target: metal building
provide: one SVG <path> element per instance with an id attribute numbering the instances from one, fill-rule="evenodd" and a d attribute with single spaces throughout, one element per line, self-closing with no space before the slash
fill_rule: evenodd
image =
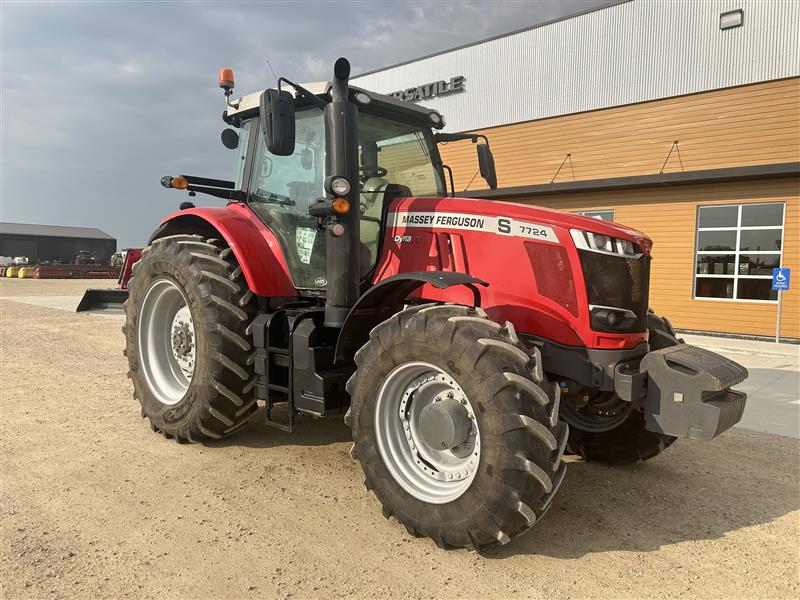
<path id="1" fill-rule="evenodd" d="M 0 257 L 27 257 L 30 264 L 49 263 L 72 264 L 80 254 L 88 253 L 88 257 L 93 257 L 101 264 L 108 264 L 111 256 L 117 249 L 117 240 L 108 234 L 96 228 L 13 223 L 2 222 L 0 226 Z"/>
<path id="2" fill-rule="evenodd" d="M 800 2 L 781 0 L 632 0 L 488 39 L 355 76 L 354 84 L 383 94 L 415 89 L 460 76 L 464 82 L 457 92 L 438 94 L 433 89 L 421 90 L 423 103 L 447 116 L 447 131 L 471 130 L 631 104 L 790 77 L 800 76 Z M 721 15 L 742 16 L 741 25 L 721 30 Z"/>
<path id="3" fill-rule="evenodd" d="M 654 241 L 650 303 L 658 313 L 670 315 L 680 329 L 774 336 L 778 304 L 771 282 L 773 268 L 781 265 L 800 273 L 800 43 L 800 2 L 777 0 L 630 0 L 356 76 L 354 84 L 438 109 L 446 117 L 449 131 L 478 131 L 489 138 L 497 166 L 498 190 L 488 190 L 479 176 L 474 146 L 466 140 L 441 147 L 443 160 L 452 168 L 460 195 L 497 200 L 530 203 L 612 219 L 647 233 Z M 783 336 L 800 338 L 800 295 L 795 284 L 783 297 Z"/>

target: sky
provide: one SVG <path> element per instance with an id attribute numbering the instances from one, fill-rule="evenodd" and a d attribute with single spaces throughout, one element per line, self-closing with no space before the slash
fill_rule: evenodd
<path id="1" fill-rule="evenodd" d="M 187 174 L 232 179 L 233 156 L 219 141 L 224 103 L 216 78 L 219 67 L 232 67 L 236 74 L 236 96 L 275 85 L 266 65 L 267 57 L 277 73 L 296 81 L 329 80 L 335 58 L 346 56 L 356 74 L 607 4 L 607 0 L 435 2 L 15 2 L 0 0 L 0 221 L 97 227 L 118 239 L 119 248 L 142 246 L 161 219 L 188 198 L 184 192 L 163 189 L 158 182 L 163 175 Z M 191 200 L 198 205 L 223 205 L 225 201 L 199 195 Z"/>

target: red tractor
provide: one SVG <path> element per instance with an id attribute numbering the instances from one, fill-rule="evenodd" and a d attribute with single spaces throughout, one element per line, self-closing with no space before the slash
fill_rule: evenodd
<path id="1" fill-rule="evenodd" d="M 507 541 L 530 528 L 548 510 L 565 474 L 564 452 L 612 464 L 653 458 L 680 437 L 709 440 L 740 420 L 746 395 L 729 389 L 748 377 L 745 368 L 714 353 L 682 343 L 667 320 L 647 308 L 651 242 L 644 234 L 623 226 L 553 210 L 515 204 L 453 197 L 452 180 L 436 146 L 463 139 L 476 143 L 480 173 L 492 188 L 497 182 L 489 144 L 481 135 L 438 133 L 445 120 L 434 110 L 349 86 L 349 62 L 337 60 L 332 83 L 312 91 L 281 77 L 278 88 L 232 100 L 233 73 L 223 68 L 220 84 L 228 101 L 222 143 L 235 151 L 235 178 L 229 181 L 190 176 L 164 177 L 161 185 L 227 199 L 225 208 L 196 208 L 188 201 L 159 225 L 132 271 L 124 330 L 134 394 L 155 431 L 180 442 L 209 442 L 241 429 L 263 403 L 266 423 L 292 432 L 296 415 L 345 415 L 367 488 L 377 495 L 386 517 L 395 516 L 413 535 L 430 537 L 441 547 L 479 548 Z"/>

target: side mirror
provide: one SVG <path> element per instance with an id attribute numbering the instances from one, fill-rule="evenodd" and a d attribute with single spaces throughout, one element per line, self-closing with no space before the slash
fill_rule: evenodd
<path id="1" fill-rule="evenodd" d="M 262 93 L 260 101 L 260 123 L 266 146 L 270 153 L 281 156 L 288 156 L 294 153 L 295 145 L 295 124 L 294 97 L 291 92 L 268 89 Z"/>
<path id="2" fill-rule="evenodd" d="M 234 130 L 230 128 L 227 128 L 222 131 L 221 136 L 221 140 L 224 146 L 228 149 L 232 150 L 237 148 L 239 141 L 239 137 L 238 133 Z"/>
<path id="3" fill-rule="evenodd" d="M 491 189 L 497 189 L 497 178 L 494 159 L 488 144 L 484 143 L 479 143 L 477 146 L 478 162 L 479 164 L 480 174 L 485 180 Z"/>

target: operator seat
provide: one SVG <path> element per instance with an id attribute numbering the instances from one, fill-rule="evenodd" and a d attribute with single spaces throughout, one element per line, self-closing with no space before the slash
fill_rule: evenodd
<path id="1" fill-rule="evenodd" d="M 382 221 L 385 209 L 392 200 L 401 197 L 408 197 L 413 194 L 407 186 L 392 183 L 382 177 L 371 177 L 363 184 L 360 196 L 361 225 L 361 265 L 362 277 L 367 275 L 374 267 L 378 258 L 378 250 L 384 226 L 389 226 Z"/>

